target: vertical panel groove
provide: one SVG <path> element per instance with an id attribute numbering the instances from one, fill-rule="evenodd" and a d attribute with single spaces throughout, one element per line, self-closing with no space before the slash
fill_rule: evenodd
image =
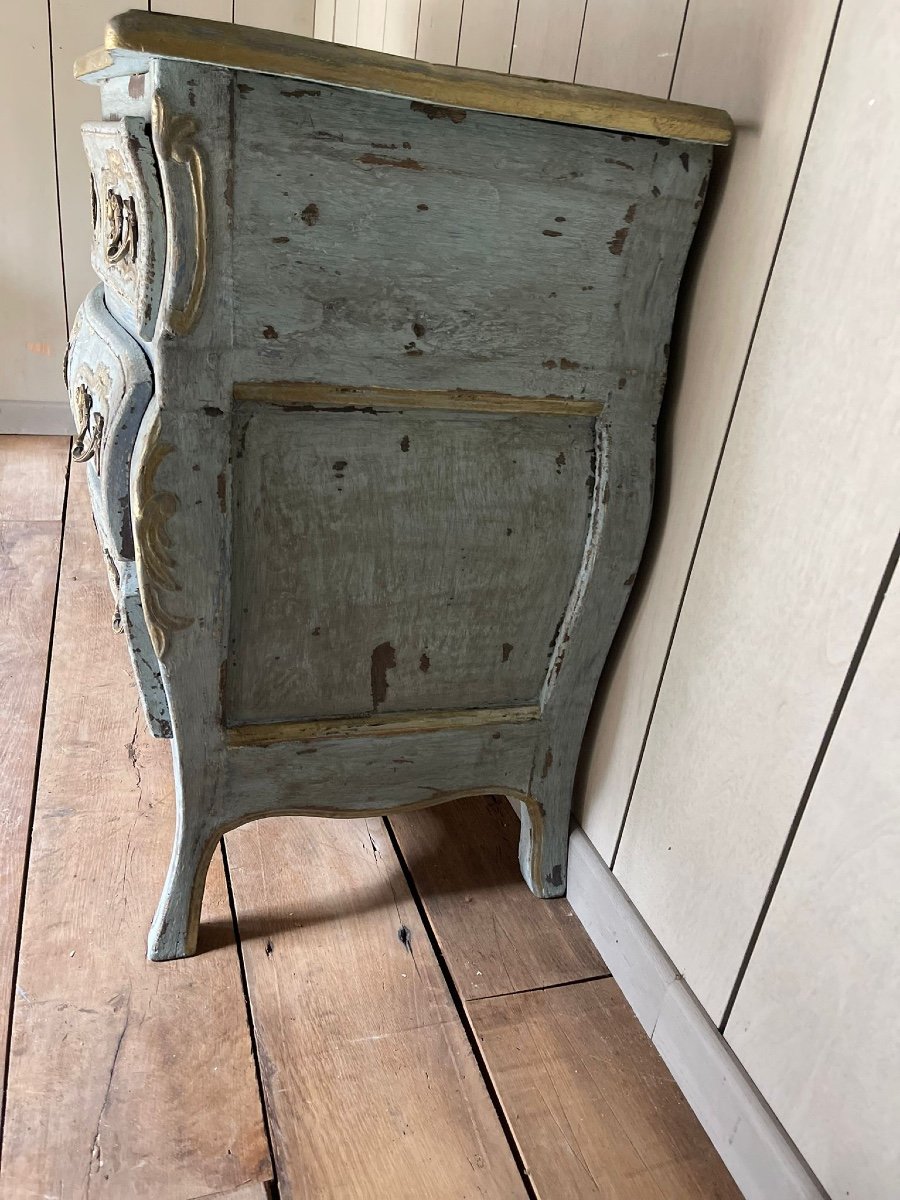
<path id="1" fill-rule="evenodd" d="M 736 389 L 690 559 L 649 714 L 610 863 L 610 869 L 614 870 L 630 810 L 674 641 L 706 523 L 754 344 L 792 205 L 814 121 L 841 13 L 843 0 L 839 0 L 825 53 L 817 87 L 787 202 L 739 377 Z"/>
<path id="2" fill-rule="evenodd" d="M 680 58 L 680 54 L 690 7 L 690 0 L 686 0 L 677 44 L 676 48 L 674 61 L 667 94 L 667 99 L 671 99 L 676 75 Z"/>
<path id="3" fill-rule="evenodd" d="M 572 77 L 574 83 L 578 73 L 578 68 L 584 36 L 584 30 L 589 0 L 585 0 L 585 3 L 582 15 L 581 26 L 578 45 Z"/>
<path id="4" fill-rule="evenodd" d="M 900 537 L 898 537 L 878 587 L 871 607 L 824 733 L 822 742 L 815 759 L 764 898 L 757 921 L 751 934 L 745 954 L 740 966 L 719 1027 L 720 1032 L 724 1034 L 739 992 L 764 925 L 778 885 L 839 720 L 894 574 L 900 554 Z"/>
<path id="5" fill-rule="evenodd" d="M 57 214 L 57 230 L 59 246 L 62 292 L 62 301 L 67 340 L 70 334 L 71 324 L 69 317 L 63 238 L 60 193 L 55 86 L 53 52 L 52 17 L 51 0 L 47 0 L 47 22 L 50 96 L 51 127 Z"/>
<path id="6" fill-rule="evenodd" d="M 516 0 L 516 10 L 513 25 L 512 38 L 510 46 L 509 59 L 507 71 L 508 74 L 512 72 L 512 64 L 515 48 L 516 31 L 519 17 L 519 6 L 520 0 Z"/>
<path id="7" fill-rule="evenodd" d="M 462 0 L 460 11 L 459 29 L 457 35 L 457 41 L 456 52 L 454 62 L 458 65 L 459 61 L 460 47 L 464 17 L 465 17 L 465 0 Z"/>

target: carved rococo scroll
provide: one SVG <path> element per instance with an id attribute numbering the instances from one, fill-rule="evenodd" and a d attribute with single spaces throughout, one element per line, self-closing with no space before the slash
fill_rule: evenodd
<path id="1" fill-rule="evenodd" d="M 156 93 L 153 99 L 153 123 L 160 155 L 163 159 L 187 166 L 193 205 L 194 266 L 187 298 L 181 306 L 172 305 L 166 317 L 166 322 L 171 332 L 177 336 L 185 336 L 193 329 L 200 313 L 206 289 L 208 244 L 207 178 L 203 155 L 197 140 L 198 124 L 192 116 L 184 114 L 170 115 L 160 94 Z M 168 232 L 168 257 L 173 269 L 173 279 L 184 248 L 174 235 L 174 229 L 170 221 Z"/>
<path id="2" fill-rule="evenodd" d="M 136 502 L 133 514 L 136 552 L 143 610 L 148 630 L 155 652 L 161 661 L 165 656 L 169 637 L 173 632 L 187 628 L 192 623 L 191 619 L 170 613 L 164 593 L 173 593 L 181 590 L 174 573 L 175 563 L 171 551 L 171 539 L 167 530 L 168 522 L 177 510 L 178 498 L 172 491 L 156 491 L 156 475 L 162 462 L 175 448 L 171 445 L 160 441 L 159 419 L 157 415 L 149 431 L 136 479 Z"/>

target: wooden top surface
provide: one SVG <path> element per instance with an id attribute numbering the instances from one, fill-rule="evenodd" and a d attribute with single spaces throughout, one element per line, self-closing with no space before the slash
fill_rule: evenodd
<path id="1" fill-rule="evenodd" d="M 437 104 L 628 133 L 727 145 L 734 129 L 728 114 L 721 110 L 592 87 L 433 64 L 284 33 L 219 22 L 131 10 L 109 20 L 102 47 L 75 61 L 75 77 L 96 82 L 108 75 L 147 69 L 141 60 L 150 57 L 173 58 L 383 93 Z"/>

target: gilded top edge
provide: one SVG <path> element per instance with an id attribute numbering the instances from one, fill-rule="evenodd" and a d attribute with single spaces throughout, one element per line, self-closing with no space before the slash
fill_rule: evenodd
<path id="1" fill-rule="evenodd" d="M 75 62 L 76 78 L 97 77 L 115 69 L 117 57 L 136 54 L 201 62 L 224 67 L 297 78 L 452 106 L 633 134 L 726 145 L 734 133 L 731 119 L 723 110 L 588 86 L 505 75 L 466 68 L 438 65 L 295 35 L 220 22 L 132 10 L 112 18 L 106 27 L 104 46 Z"/>

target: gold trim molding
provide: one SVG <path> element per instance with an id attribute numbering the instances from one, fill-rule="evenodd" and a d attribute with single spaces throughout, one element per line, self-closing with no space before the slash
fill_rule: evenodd
<path id="1" fill-rule="evenodd" d="M 723 110 L 605 89 L 427 63 L 295 35 L 220 22 L 132 10 L 112 18 L 106 28 L 103 47 L 76 61 L 75 76 L 94 81 L 113 74 L 144 70 L 149 57 L 171 58 L 373 91 L 431 103 L 636 134 L 726 145 L 734 134 L 731 119 Z"/>

